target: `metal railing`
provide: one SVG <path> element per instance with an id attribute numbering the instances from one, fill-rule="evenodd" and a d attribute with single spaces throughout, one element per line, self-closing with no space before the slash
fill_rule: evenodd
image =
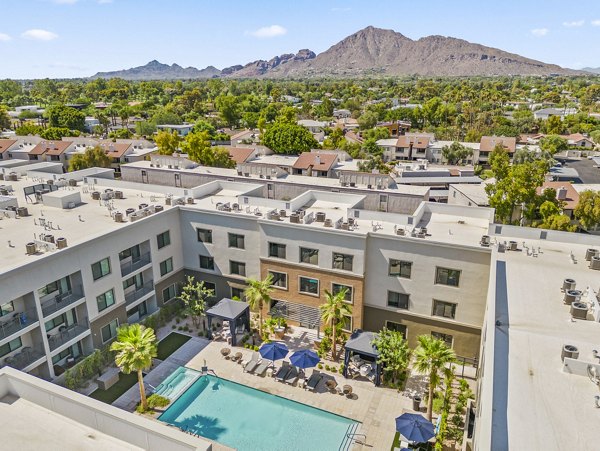
<path id="1" fill-rule="evenodd" d="M 127 293 L 125 296 L 126 305 L 129 305 L 133 303 L 154 290 L 154 285 L 153 281 L 149 281 L 134 291 Z"/>
<path id="2" fill-rule="evenodd" d="M 65 343 L 82 334 L 88 331 L 89 329 L 87 318 L 85 319 L 67 326 L 59 326 L 59 329 L 58 333 L 50 335 L 48 339 L 50 350 L 54 350 L 56 349 Z"/>
<path id="3" fill-rule="evenodd" d="M 121 263 L 121 271 L 122 277 L 132 273 L 132 272 L 136 271 L 150 263 L 151 263 L 151 256 L 150 251 L 146 253 L 141 255 L 140 257 Z"/>
<path id="4" fill-rule="evenodd" d="M 6 358 L 2 366 L 9 366 L 19 370 L 22 370 L 34 362 L 45 356 L 45 352 L 40 349 L 28 347 L 23 347 L 21 352 L 15 354 L 11 356 Z"/>
<path id="5" fill-rule="evenodd" d="M 45 301 L 41 304 L 43 315 L 47 316 L 59 310 L 80 300 L 84 298 L 82 287 L 80 286 L 78 290 L 70 290 L 64 293 L 57 295 L 50 299 Z"/>
<path id="6" fill-rule="evenodd" d="M 11 313 L 0 318 L 0 339 L 4 339 L 12 335 L 38 321 L 37 312 L 33 309 Z"/>

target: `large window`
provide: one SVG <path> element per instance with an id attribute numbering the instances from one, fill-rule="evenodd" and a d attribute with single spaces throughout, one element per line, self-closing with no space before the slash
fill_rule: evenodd
<path id="1" fill-rule="evenodd" d="M 143 287 L 144 282 L 142 273 L 138 273 L 138 274 L 123 281 L 123 289 L 125 290 L 130 287 L 135 285 L 135 289 L 137 290 Z"/>
<path id="2" fill-rule="evenodd" d="M 0 347 L 0 358 L 18 349 L 22 346 L 22 342 L 20 337 L 17 338 L 1 346 Z"/>
<path id="3" fill-rule="evenodd" d="M 387 305 L 390 307 L 402 309 L 409 309 L 409 300 L 410 296 L 408 294 L 391 291 L 388 291 L 388 298 Z"/>
<path id="4" fill-rule="evenodd" d="M 139 259 L 141 254 L 139 245 L 136 245 L 119 253 L 119 260 L 121 261 L 131 257 L 134 261 Z"/>
<path id="5" fill-rule="evenodd" d="M 319 295 L 319 280 L 312 278 L 304 277 L 300 276 L 299 279 L 299 292 L 308 294 Z"/>
<path id="6" fill-rule="evenodd" d="M 305 248 L 301 247 L 300 250 L 300 262 L 314 265 L 318 265 L 318 251 L 317 249 Z"/>
<path id="7" fill-rule="evenodd" d="M 389 259 L 389 276 L 396 276 L 404 278 L 410 278 L 411 276 L 412 262 L 398 260 L 394 259 Z"/>
<path id="8" fill-rule="evenodd" d="M 0 316 L 2 316 L 10 314 L 14 312 L 14 305 L 13 301 L 10 301 L 10 302 L 0 305 Z"/>
<path id="9" fill-rule="evenodd" d="M 433 300 L 433 315 L 451 319 L 455 319 L 456 310 L 457 304 L 438 300 Z"/>
<path id="10" fill-rule="evenodd" d="M 199 242 L 208 243 L 213 243 L 212 230 L 206 229 L 197 228 L 197 238 Z"/>
<path id="11" fill-rule="evenodd" d="M 268 256 L 271 257 L 279 258 L 284 259 L 286 258 L 286 246 L 285 244 L 273 243 L 269 242 L 271 243 L 268 243 L 269 248 L 268 251 Z"/>
<path id="12" fill-rule="evenodd" d="M 110 290 L 98 296 L 97 295 L 97 299 L 98 311 L 100 312 L 111 306 L 115 304 L 114 290 L 110 288 Z"/>
<path id="13" fill-rule="evenodd" d="M 453 336 L 451 335 L 433 331 L 432 330 L 431 334 L 433 338 L 443 341 L 449 348 L 452 348 L 453 340 Z"/>
<path id="14" fill-rule="evenodd" d="M 101 328 L 101 332 L 102 342 L 104 343 L 110 340 L 115 337 L 116 337 L 117 333 L 118 325 L 118 319 L 115 319 L 103 327 Z"/>
<path id="15" fill-rule="evenodd" d="M 244 302 L 246 298 L 245 293 L 245 289 L 237 287 L 231 287 L 231 296 L 232 298 L 236 298 Z"/>
<path id="16" fill-rule="evenodd" d="M 353 330 L 353 320 L 352 316 L 346 315 L 344 315 L 341 321 L 342 325 L 342 330 L 345 332 L 351 333 Z"/>
<path id="17" fill-rule="evenodd" d="M 288 285 L 287 284 L 287 274 L 285 273 L 273 271 L 268 271 L 268 272 L 272 277 L 272 286 L 279 288 L 286 289 L 287 289 Z"/>
<path id="18" fill-rule="evenodd" d="M 170 244 L 171 243 L 170 238 L 170 231 L 168 230 L 158 235 L 157 236 L 157 243 L 158 249 L 160 249 Z"/>
<path id="19" fill-rule="evenodd" d="M 234 261 L 230 261 L 230 274 L 242 276 L 246 276 L 246 264 L 242 262 Z"/>
<path id="20" fill-rule="evenodd" d="M 47 295 L 52 293 L 59 292 L 60 294 L 69 292 L 71 290 L 70 277 L 65 277 L 61 279 L 48 284 L 46 286 L 39 289 L 38 292 L 39 297 L 42 298 Z"/>
<path id="21" fill-rule="evenodd" d="M 402 324 L 386 320 L 385 326 L 388 330 L 400 332 L 402 335 L 405 340 L 407 336 L 407 326 Z"/>
<path id="22" fill-rule="evenodd" d="M 177 296 L 176 288 L 176 284 L 173 284 L 163 289 L 162 294 L 163 303 L 165 303 L 173 299 Z"/>
<path id="23" fill-rule="evenodd" d="M 339 269 L 343 270 L 352 271 L 353 267 L 353 257 L 354 256 L 340 253 L 333 253 L 333 263 L 332 265 L 333 269 Z"/>
<path id="24" fill-rule="evenodd" d="M 438 267 L 436 270 L 436 284 L 442 284 L 455 287 L 458 287 L 460 278 L 461 271 L 459 270 Z"/>
<path id="25" fill-rule="evenodd" d="M 229 247 L 232 248 L 245 249 L 245 239 L 244 235 L 239 234 L 229 233 L 228 236 Z"/>
<path id="26" fill-rule="evenodd" d="M 75 323 L 76 323 L 76 318 L 75 309 L 72 309 L 46 322 L 45 323 L 45 329 L 47 332 L 60 326 L 64 326 L 66 328 Z"/>
<path id="27" fill-rule="evenodd" d="M 215 269 L 214 264 L 214 258 L 212 257 L 200 255 L 199 260 L 200 258 L 200 268 L 208 270 L 213 270 Z"/>
<path id="28" fill-rule="evenodd" d="M 111 273 L 110 258 L 106 258 L 101 260 L 91 265 L 92 270 L 93 280 L 97 280 Z"/>
<path id="29" fill-rule="evenodd" d="M 350 286 L 342 284 L 336 283 L 332 283 L 332 294 L 335 295 L 340 292 L 344 290 L 346 290 L 344 300 L 349 303 L 353 303 L 353 288 Z"/>
<path id="30" fill-rule="evenodd" d="M 160 272 L 161 276 L 163 276 L 173 271 L 173 263 L 172 258 L 169 258 L 160 263 Z"/>

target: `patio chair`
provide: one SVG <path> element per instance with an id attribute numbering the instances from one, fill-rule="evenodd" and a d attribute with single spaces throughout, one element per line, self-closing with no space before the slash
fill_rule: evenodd
<path id="1" fill-rule="evenodd" d="M 297 382 L 300 376 L 300 372 L 298 371 L 297 367 L 290 365 L 290 368 L 283 381 L 287 384 L 292 385 Z"/>
<path id="2" fill-rule="evenodd" d="M 306 385 L 306 388 L 311 391 L 315 391 L 317 386 L 322 379 L 323 377 L 319 370 L 313 370 L 313 372 L 309 378 Z"/>
<path id="3" fill-rule="evenodd" d="M 252 373 L 256 368 L 260 361 L 258 352 L 254 352 L 251 358 L 251 360 L 247 362 L 244 366 L 244 372 L 248 372 Z"/>
<path id="4" fill-rule="evenodd" d="M 284 380 L 291 368 L 289 362 L 283 360 L 282 365 L 278 371 L 276 373 L 274 377 L 276 381 L 283 382 Z"/>
<path id="5" fill-rule="evenodd" d="M 265 359 L 263 359 L 255 369 L 253 373 L 256 375 L 261 376 L 265 373 L 269 366 L 270 366 L 271 362 Z"/>

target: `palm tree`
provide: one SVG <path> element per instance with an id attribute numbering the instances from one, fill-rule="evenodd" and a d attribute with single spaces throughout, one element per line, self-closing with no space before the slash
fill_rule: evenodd
<path id="1" fill-rule="evenodd" d="M 348 289 L 344 289 L 334 294 L 325 289 L 326 303 L 319 306 L 323 322 L 331 324 L 332 328 L 332 353 L 333 359 L 337 361 L 336 344 L 336 327 L 339 322 L 343 320 L 344 316 L 348 316 L 352 314 L 352 310 L 350 305 L 344 300 Z"/>
<path id="2" fill-rule="evenodd" d="M 110 351 L 116 351 L 115 361 L 123 373 L 128 374 L 134 371 L 137 372 L 141 403 L 142 408 L 144 411 L 148 409 L 142 371 L 150 367 L 152 363 L 152 358 L 157 356 L 157 348 L 156 337 L 153 329 L 137 324 L 126 325 L 118 329 L 117 340 L 111 344 Z"/>
<path id="3" fill-rule="evenodd" d="M 454 362 L 456 358 L 454 351 L 446 345 L 444 341 L 435 338 L 430 335 L 420 335 L 418 339 L 419 344 L 414 353 L 415 358 L 414 367 L 416 371 L 422 374 L 427 374 L 429 377 L 429 386 L 428 407 L 427 411 L 430 422 L 432 418 L 433 397 L 435 390 L 440 382 L 440 372 L 444 369 L 446 364 Z"/>
<path id="4" fill-rule="evenodd" d="M 248 286 L 244 292 L 247 302 L 252 310 L 258 310 L 259 316 L 259 333 L 262 338 L 262 322 L 263 324 L 262 314 L 263 308 L 265 304 L 270 306 L 271 299 L 270 295 L 273 290 L 272 286 L 273 278 L 270 273 L 266 278 L 262 280 L 248 278 L 247 281 Z"/>

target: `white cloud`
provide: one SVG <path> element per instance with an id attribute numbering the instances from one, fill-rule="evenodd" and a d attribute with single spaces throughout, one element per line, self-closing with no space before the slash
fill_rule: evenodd
<path id="1" fill-rule="evenodd" d="M 11 36 L 8 36 L 10 35 L 4 33 L 0 33 L 0 42 L 7 42 L 11 40 L 12 40 Z"/>
<path id="2" fill-rule="evenodd" d="M 247 34 L 260 38 L 270 38 L 284 35 L 287 33 L 287 29 L 279 25 L 272 25 L 270 26 L 262 27 L 254 31 L 247 32 Z"/>
<path id="3" fill-rule="evenodd" d="M 50 31 L 45 30 L 41 29 L 31 29 L 24 32 L 21 36 L 26 39 L 44 41 L 50 41 L 59 38 L 57 34 Z"/>
<path id="4" fill-rule="evenodd" d="M 592 20 L 591 23 L 592 26 L 600 26 L 600 20 Z"/>
<path id="5" fill-rule="evenodd" d="M 547 28 L 537 28 L 531 30 L 531 34 L 537 37 L 541 37 L 545 36 L 549 33 L 549 29 Z"/>
<path id="6" fill-rule="evenodd" d="M 570 28 L 579 27 L 583 26 L 585 23 L 585 21 L 583 20 L 579 20 L 577 21 L 563 22 L 563 26 Z"/>

